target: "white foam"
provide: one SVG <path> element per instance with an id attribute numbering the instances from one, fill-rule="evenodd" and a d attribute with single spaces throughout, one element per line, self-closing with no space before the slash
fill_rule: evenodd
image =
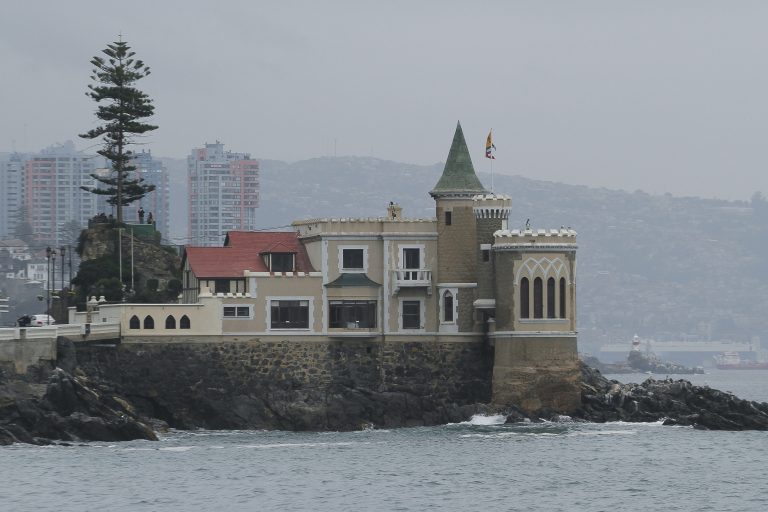
<path id="1" fill-rule="evenodd" d="M 503 425 L 506 421 L 506 415 L 495 415 L 487 416 L 489 415 L 476 414 L 471 417 L 468 421 L 458 423 L 448 424 L 451 425 L 467 425 L 482 426 Z"/>
<path id="2" fill-rule="evenodd" d="M 367 443 L 339 442 L 333 443 L 277 443 L 265 444 L 247 445 L 243 445 L 244 448 L 266 449 L 281 448 L 295 448 L 310 447 L 351 446 L 357 444 L 369 444 Z"/>

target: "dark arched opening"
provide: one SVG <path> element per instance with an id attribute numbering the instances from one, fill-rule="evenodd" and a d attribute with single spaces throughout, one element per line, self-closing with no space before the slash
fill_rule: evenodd
<path id="1" fill-rule="evenodd" d="M 520 310 L 521 318 L 530 318 L 529 279 L 524 277 L 520 283 Z"/>
<path id="2" fill-rule="evenodd" d="M 542 278 L 538 277 L 534 279 L 534 318 L 543 318 L 543 282 Z"/>

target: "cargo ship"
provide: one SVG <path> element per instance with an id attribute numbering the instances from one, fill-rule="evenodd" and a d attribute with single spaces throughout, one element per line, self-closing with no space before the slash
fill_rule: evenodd
<path id="1" fill-rule="evenodd" d="M 768 361 L 764 361 L 748 360 L 742 359 L 738 352 L 725 352 L 714 357 L 716 368 L 724 370 L 736 369 L 740 370 L 753 369 L 768 369 Z"/>

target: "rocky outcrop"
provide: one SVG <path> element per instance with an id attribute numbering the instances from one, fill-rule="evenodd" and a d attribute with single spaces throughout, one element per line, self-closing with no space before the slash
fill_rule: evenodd
<path id="1" fill-rule="evenodd" d="M 148 421 L 140 418 L 130 404 L 121 397 L 101 392 L 82 376 L 75 377 L 60 368 L 56 368 L 51 372 L 47 385 L 30 383 L 20 379 L 9 380 L 0 376 L 0 445 L 20 442 L 34 444 L 49 444 L 55 441 L 117 441 L 137 439 L 157 440 L 156 436 Z"/>
<path id="2" fill-rule="evenodd" d="M 125 259 L 132 253 L 133 265 L 137 280 L 135 284 L 137 289 L 142 289 L 147 278 L 153 278 L 158 280 L 160 288 L 164 288 L 168 281 L 177 277 L 180 265 L 180 257 L 173 251 L 165 248 L 154 241 L 148 241 L 137 235 L 131 241 L 130 228 L 118 229 L 110 224 L 93 224 L 91 228 L 84 230 L 81 234 L 79 244 L 82 260 L 86 261 L 117 254 L 118 250 L 118 233 L 121 233 L 121 241 Z"/>
<path id="3" fill-rule="evenodd" d="M 646 355 L 639 351 L 633 350 L 629 354 L 625 361 L 616 363 L 604 363 L 595 357 L 585 355 L 581 357 L 582 361 L 587 365 L 604 373 L 624 374 L 627 373 L 647 373 L 669 375 L 703 374 L 704 370 L 700 367 L 687 367 L 671 362 L 665 362 L 661 360 L 653 354 Z"/>
<path id="4" fill-rule="evenodd" d="M 582 408 L 572 416 L 578 419 L 595 422 L 619 421 L 638 422 L 653 422 L 663 420 L 665 425 L 685 425 L 701 429 L 722 430 L 768 430 L 768 403 L 761 403 L 740 399 L 731 394 L 704 386 L 696 386 L 688 381 L 671 379 L 657 380 L 650 378 L 640 384 L 624 384 L 606 379 L 599 371 L 582 365 Z"/>

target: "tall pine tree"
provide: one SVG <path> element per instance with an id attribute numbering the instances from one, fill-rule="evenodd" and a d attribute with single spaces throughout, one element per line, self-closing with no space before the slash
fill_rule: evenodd
<path id="1" fill-rule="evenodd" d="M 98 152 L 112 163 L 112 171 L 108 176 L 90 175 L 95 179 L 107 187 L 81 187 L 95 194 L 109 196 L 107 202 L 116 207 L 118 224 L 123 222 L 122 207 L 140 199 L 155 189 L 154 185 L 144 183 L 143 178 L 133 176 L 136 167 L 131 164 L 133 152 L 126 148 L 137 143 L 135 138 L 158 127 L 141 121 L 155 113 L 152 101 L 145 93 L 133 87 L 136 82 L 150 74 L 150 68 L 140 60 L 134 59 L 134 55 L 127 43 L 120 40 L 109 45 L 102 52 L 106 57 L 94 56 L 90 63 L 94 66 L 91 78 L 94 83 L 89 85 L 86 95 L 98 103 L 96 116 L 103 124 L 81 135 L 82 138 L 93 139 L 103 137 L 103 147 Z"/>

